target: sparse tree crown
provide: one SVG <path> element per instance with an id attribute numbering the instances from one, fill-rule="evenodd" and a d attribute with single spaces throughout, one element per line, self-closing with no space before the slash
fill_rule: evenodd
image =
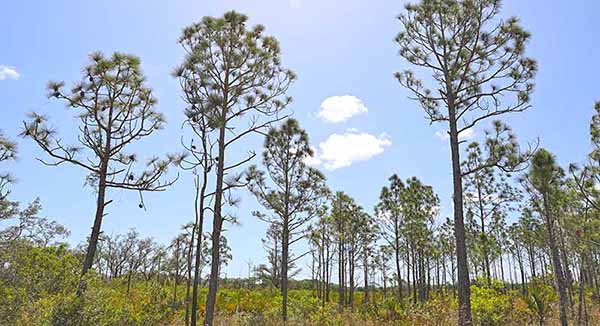
<path id="1" fill-rule="evenodd" d="M 29 121 L 25 122 L 22 135 L 32 139 L 51 157 L 51 161 L 40 159 L 44 164 L 55 166 L 66 162 L 85 168 L 89 173 L 86 181 L 92 185 L 97 185 L 98 178 L 102 175 L 106 176 L 106 187 L 138 190 L 162 190 L 173 182 L 161 182 L 160 177 L 166 173 L 169 164 L 178 162 L 181 158 L 176 155 L 171 155 L 166 159 L 152 158 L 146 163 L 147 169 L 137 173 L 133 171 L 134 163 L 138 160 L 137 155 L 126 151 L 127 146 L 135 141 L 145 137 L 162 128 L 165 122 L 164 115 L 155 110 L 157 102 L 150 88 L 145 85 L 145 78 L 140 68 L 140 59 L 134 56 L 115 52 L 111 57 L 106 57 L 100 53 L 92 53 L 90 57 L 91 63 L 84 67 L 82 80 L 74 85 L 68 92 L 64 90 L 65 82 L 48 82 L 49 97 L 63 100 L 69 108 L 73 109 L 80 122 L 79 126 L 78 145 L 66 145 L 49 124 L 47 116 L 31 112 Z"/>

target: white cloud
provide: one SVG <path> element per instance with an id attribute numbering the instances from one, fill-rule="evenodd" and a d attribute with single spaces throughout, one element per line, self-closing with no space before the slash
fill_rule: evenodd
<path id="1" fill-rule="evenodd" d="M 304 161 L 310 165 L 318 165 L 322 164 L 327 170 L 333 170 L 349 166 L 356 162 L 369 160 L 373 157 L 383 153 L 384 149 L 392 144 L 390 139 L 384 134 L 377 136 L 354 130 L 348 130 L 342 134 L 332 134 L 324 141 L 319 144 L 319 149 L 314 151 L 314 156 Z"/>
<path id="2" fill-rule="evenodd" d="M 473 139 L 475 135 L 475 131 L 471 128 L 465 130 L 459 135 L 459 139 L 462 140 L 468 140 Z M 449 139 L 449 135 L 447 131 L 435 131 L 435 136 L 441 140 L 445 141 Z"/>
<path id="3" fill-rule="evenodd" d="M 16 70 L 14 67 L 7 66 L 3 65 L 0 65 L 0 80 L 11 79 L 15 79 L 13 80 L 19 79 L 20 75 Z"/>
<path id="4" fill-rule="evenodd" d="M 303 159 L 304 163 L 310 166 L 317 166 L 321 164 L 322 162 L 320 158 L 319 159 L 318 150 L 313 146 L 311 146 L 311 148 L 313 152 L 313 156 L 308 156 Z"/>
<path id="5" fill-rule="evenodd" d="M 289 0 L 289 3 L 291 7 L 295 9 L 299 9 L 302 5 L 302 0 Z"/>
<path id="6" fill-rule="evenodd" d="M 342 96 L 332 96 L 327 98 L 321 103 L 318 115 L 321 119 L 331 123 L 337 123 L 344 122 L 350 118 L 357 115 L 363 114 L 368 112 L 367 108 L 358 97 L 348 95 Z"/>

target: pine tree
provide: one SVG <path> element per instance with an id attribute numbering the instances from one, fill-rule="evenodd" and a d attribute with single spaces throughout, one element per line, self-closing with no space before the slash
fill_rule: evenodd
<path id="1" fill-rule="evenodd" d="M 48 82 L 49 97 L 62 100 L 76 112 L 80 123 L 78 141 L 80 145 L 65 145 L 54 129 L 49 126 L 47 116 L 31 112 L 29 121 L 24 122 L 22 136 L 31 139 L 50 157 L 50 161 L 39 159 L 44 165 L 55 166 L 68 163 L 88 171 L 86 182 L 96 190 L 97 198 L 95 217 L 81 274 L 85 275 L 92 266 L 101 230 L 102 219 L 105 215 L 105 208 L 113 201 L 105 199 L 107 189 L 135 190 L 141 193 L 147 191 L 162 191 L 176 181 L 161 181 L 170 164 L 178 164 L 182 157 L 170 154 L 166 159 L 152 158 L 146 163 L 146 169 L 135 173 L 134 167 L 139 158 L 136 154 L 126 152 L 130 145 L 162 128 L 165 122 L 163 115 L 155 110 L 156 102 L 151 89 L 146 85 L 145 78 L 140 68 L 140 59 L 129 54 L 115 53 L 110 57 L 106 57 L 100 53 L 93 53 L 90 57 L 91 63 L 84 67 L 82 81 L 76 84 L 68 91 L 64 91 L 65 82 Z M 82 279 L 79 294 L 86 288 Z M 143 209 L 144 204 L 142 199 L 139 205 Z"/>
<path id="2" fill-rule="evenodd" d="M 560 230 L 559 223 L 559 198 L 562 194 L 562 187 L 564 180 L 564 172 L 556 163 L 554 156 L 549 152 L 544 149 L 539 149 L 532 158 L 531 165 L 528 173 L 523 177 L 522 182 L 530 196 L 533 207 L 543 218 L 552 262 L 555 281 L 559 296 L 559 308 L 561 325 L 566 326 L 568 318 L 567 313 L 567 300 L 565 273 L 565 267 L 561 259 L 559 249 L 559 234 Z"/>
<path id="3" fill-rule="evenodd" d="M 17 144 L 9 139 L 0 131 L 0 163 L 8 161 L 12 161 L 16 159 L 17 155 Z M 2 173 L 0 176 L 0 212 L 4 212 L 4 206 L 8 203 L 4 203 L 10 191 L 7 189 L 8 185 L 14 182 L 14 178 L 8 173 Z"/>
<path id="4" fill-rule="evenodd" d="M 492 285 L 490 262 L 494 257 L 501 256 L 503 237 L 501 236 L 507 215 L 514 210 L 516 205 L 521 200 L 521 194 L 511 183 L 511 173 L 523 169 L 530 156 L 530 152 L 519 153 L 519 147 L 515 137 L 505 125 L 496 120 L 494 132 L 486 132 L 487 138 L 483 146 L 476 142 L 469 144 L 467 151 L 467 158 L 462 164 L 464 180 L 466 217 L 468 222 L 467 229 L 472 242 L 470 259 L 481 264 L 487 284 Z M 495 157 L 502 157 L 506 159 L 498 161 Z"/>
<path id="5" fill-rule="evenodd" d="M 409 90 L 420 104 L 431 122 L 442 122 L 448 124 L 453 177 L 454 218 L 458 269 L 459 308 L 459 325 L 471 325 L 470 288 L 463 210 L 463 196 L 460 151 L 460 135 L 486 119 L 507 113 L 523 111 L 529 107 L 529 99 L 534 86 L 530 81 L 536 73 L 536 61 L 524 56 L 525 44 L 531 36 L 520 27 L 517 18 L 498 20 L 500 9 L 500 0 L 422 0 L 417 4 L 406 5 L 406 12 L 398 17 L 403 29 L 397 36 L 396 41 L 400 48 L 399 54 L 409 63 L 430 72 L 429 76 L 420 79 L 413 71 L 408 70 L 395 74 L 400 84 Z M 427 86 L 422 80 L 431 80 L 431 86 Z"/>
<path id="6" fill-rule="evenodd" d="M 383 237 L 394 253 L 394 259 L 398 288 L 398 299 L 402 299 L 402 289 L 401 259 L 404 243 L 402 232 L 404 228 L 404 213 L 402 208 L 402 204 L 405 185 L 398 176 L 394 174 L 389 179 L 390 185 L 382 188 L 379 198 L 379 202 L 375 208 L 375 212 L 381 222 L 383 231 Z M 411 281 L 407 277 L 407 282 Z"/>
<path id="7" fill-rule="evenodd" d="M 9 173 L 0 173 L 0 221 L 6 221 L 13 218 L 19 214 L 19 203 L 8 199 L 10 192 L 9 185 L 15 181 L 13 176 Z M 17 156 L 17 144 L 9 139 L 0 131 L 0 163 L 3 163 L 16 160 Z M 3 230 L 0 235 L 0 239 L 3 242 L 8 242 L 8 240 L 14 238 L 12 235 L 13 231 Z"/>
<path id="8" fill-rule="evenodd" d="M 219 250 L 220 241 L 223 224 L 227 217 L 222 212 L 224 204 L 235 204 L 236 200 L 228 195 L 232 190 L 248 185 L 243 180 L 242 173 L 234 173 L 236 169 L 248 162 L 256 155 L 251 151 L 246 158 L 227 164 L 227 154 L 233 146 L 250 134 L 264 132 L 274 122 L 284 119 L 286 115 L 280 115 L 281 111 L 291 102 L 291 98 L 285 96 L 288 88 L 295 78 L 293 72 L 282 67 L 279 44 L 275 38 L 263 34 L 264 28 L 261 24 L 251 28 L 246 28 L 247 16 L 232 11 L 225 13 L 221 18 L 205 17 L 199 22 L 185 28 L 179 42 L 187 53 L 183 64 L 175 70 L 174 76 L 186 79 L 194 93 L 193 104 L 203 104 L 198 114 L 202 114 L 214 129 L 216 146 L 215 165 L 215 184 L 213 205 L 212 248 L 211 271 L 204 324 L 209 325 L 213 324 L 218 284 Z"/>
<path id="9" fill-rule="evenodd" d="M 328 190 L 325 184 L 325 176 L 319 171 L 306 165 L 304 160 L 313 154 L 308 141 L 308 136 L 295 119 L 287 119 L 280 128 L 271 128 L 265 138 L 262 164 L 266 167 L 266 171 L 261 171 L 255 166 L 250 167 L 247 174 L 250 181 L 249 188 L 261 204 L 273 214 L 267 214 L 260 212 L 253 212 L 257 217 L 271 224 L 276 225 L 281 234 L 281 269 L 282 313 L 283 321 L 287 320 L 288 269 L 293 260 L 290 260 L 290 245 L 295 243 L 304 238 L 306 234 L 306 227 L 310 220 L 317 215 L 327 197 Z"/>

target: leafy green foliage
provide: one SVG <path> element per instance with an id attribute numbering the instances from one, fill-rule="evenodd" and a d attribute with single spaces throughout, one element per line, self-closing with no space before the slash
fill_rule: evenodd
<path id="1" fill-rule="evenodd" d="M 7 161 L 15 160 L 17 153 L 17 144 L 9 139 L 0 131 L 0 163 Z M 14 178 L 8 173 L 0 173 L 0 203 L 5 201 L 9 191 L 7 188 L 8 185 L 14 182 Z M 2 213 L 1 209 L 0 213 Z"/>
<path id="2" fill-rule="evenodd" d="M 540 325 L 544 325 L 549 319 L 553 311 L 552 303 L 556 300 L 556 294 L 552 287 L 537 280 L 533 280 L 529 285 L 528 290 L 528 294 L 524 295 L 524 299 L 531 312 L 531 319 Z"/>
<path id="3" fill-rule="evenodd" d="M 10 249 L 1 251 L 0 256 L 3 266 L 0 270 L 0 324 L 13 325 L 21 312 L 21 309 L 34 306 L 39 299 L 55 296 L 62 296 L 72 290 L 78 281 L 77 272 L 79 265 L 79 260 L 63 245 L 52 247 L 40 247 L 32 245 L 28 242 L 22 241 L 12 245 Z"/>
<path id="4" fill-rule="evenodd" d="M 491 286 L 481 286 L 471 285 L 471 303 L 474 322 L 479 325 L 487 325 L 491 326 L 496 325 L 504 325 L 513 307 L 510 296 L 502 292 L 500 288 L 501 284 L 496 283 Z"/>

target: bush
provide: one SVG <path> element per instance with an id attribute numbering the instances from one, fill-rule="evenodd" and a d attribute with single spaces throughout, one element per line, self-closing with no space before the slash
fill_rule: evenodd
<path id="1" fill-rule="evenodd" d="M 43 298 L 47 300 L 51 298 L 74 290 L 78 282 L 77 271 L 79 267 L 79 262 L 67 249 L 66 244 L 53 247 L 36 247 L 24 241 L 13 246 L 10 251 L 1 252 L 0 282 L 2 282 L 0 289 L 0 325 L 16 325 L 16 320 L 24 311 L 28 311 L 38 304 L 38 300 Z"/>
<path id="2" fill-rule="evenodd" d="M 551 303 L 556 300 L 556 295 L 552 287 L 543 283 L 538 280 L 532 280 L 528 287 L 528 294 L 524 296 L 524 300 L 531 311 L 530 316 L 531 323 L 536 323 L 543 326 L 550 317 L 552 312 Z"/>
<path id="3" fill-rule="evenodd" d="M 471 305 L 473 318 L 475 324 L 492 326 L 499 325 L 506 325 L 506 320 L 508 320 L 511 312 L 513 298 L 492 285 L 492 287 L 472 285 L 471 288 Z"/>

